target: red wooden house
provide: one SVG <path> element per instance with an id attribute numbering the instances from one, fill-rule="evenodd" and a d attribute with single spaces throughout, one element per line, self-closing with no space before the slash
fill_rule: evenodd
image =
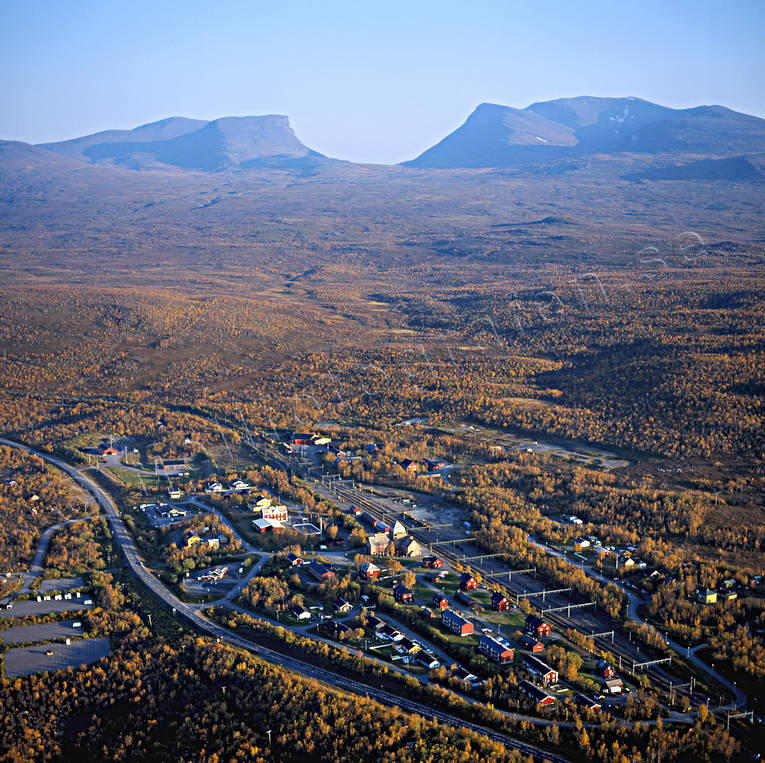
<path id="1" fill-rule="evenodd" d="M 525 632 L 529 635 L 539 638 L 551 635 L 551 626 L 536 615 L 531 614 L 527 616 L 525 623 Z"/>
<path id="2" fill-rule="evenodd" d="M 505 595 L 500 592 L 493 592 L 491 600 L 491 608 L 496 611 L 506 611 L 511 609 L 511 602 Z"/>
<path id="3" fill-rule="evenodd" d="M 469 573 L 466 572 L 461 575 L 460 582 L 460 588 L 465 591 L 474 590 L 478 588 L 478 581 Z"/>

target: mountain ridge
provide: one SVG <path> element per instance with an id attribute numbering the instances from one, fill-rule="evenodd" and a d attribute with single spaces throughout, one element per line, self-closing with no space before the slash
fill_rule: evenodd
<path id="1" fill-rule="evenodd" d="M 314 161 L 327 158 L 301 143 L 290 126 L 288 117 L 283 115 L 261 115 L 263 116 L 223 117 L 208 121 L 173 117 L 125 131 L 108 131 L 57 143 L 39 144 L 39 148 L 93 164 L 110 164 L 133 169 L 146 169 L 165 166 L 194 171 L 215 171 L 240 167 L 251 167 L 263 160 L 273 167 L 282 159 L 292 164 L 301 159 Z"/>
<path id="2" fill-rule="evenodd" d="M 486 103 L 479 104 L 461 126 L 418 156 L 401 164 L 409 167 L 439 169 L 501 167 L 602 153 L 673 154 L 700 154 L 718 157 L 765 152 L 765 120 L 716 105 L 674 110 L 636 97 L 614 98 L 581 96 L 534 103 L 523 109 Z"/>

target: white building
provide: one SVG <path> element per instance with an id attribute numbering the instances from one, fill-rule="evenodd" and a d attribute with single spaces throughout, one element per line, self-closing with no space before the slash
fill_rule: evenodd
<path id="1" fill-rule="evenodd" d="M 275 521 L 275 522 L 284 523 L 288 521 L 288 507 L 285 505 L 270 505 L 266 507 L 261 508 L 261 518 L 263 519 Z"/>

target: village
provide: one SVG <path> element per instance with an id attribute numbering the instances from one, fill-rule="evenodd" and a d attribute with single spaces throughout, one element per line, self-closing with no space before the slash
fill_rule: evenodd
<path id="1" fill-rule="evenodd" d="M 675 673 L 672 658 L 681 659 L 680 649 L 650 649 L 631 643 L 624 631 L 571 589 L 548 579 L 535 568 L 521 569 L 478 544 L 470 517 L 447 497 L 416 489 L 422 482 L 359 484 L 339 472 L 348 465 L 377 457 L 381 449 L 376 443 L 337 447 L 329 435 L 267 432 L 244 441 L 239 464 L 220 468 L 213 450 L 204 462 L 194 458 L 144 459 L 127 443 L 104 438 L 89 452 L 98 462 L 88 465 L 129 486 L 139 485 L 145 501 L 124 507 L 123 516 L 140 549 L 144 567 L 193 609 L 221 625 L 230 616 L 246 617 L 364 658 L 423 684 L 444 686 L 471 702 L 486 703 L 525 717 L 565 717 L 573 705 L 588 712 L 627 719 L 685 718 L 682 710 L 704 693 L 710 706 L 729 702 L 729 694 L 683 664 Z M 616 583 L 629 599 L 632 616 L 653 587 L 671 578 L 667 572 L 641 559 L 637 545 L 607 543 L 575 514 L 564 513 L 550 518 L 567 531 L 564 543 L 528 536 L 528 544 L 605 584 Z M 400 474 L 440 480 L 446 485 L 461 467 L 444 457 L 428 456 L 392 459 Z M 4 616 L 13 618 L 26 607 L 58 606 L 58 611 L 86 612 L 93 602 L 80 592 L 61 592 L 8 604 Z M 727 579 L 693 594 L 698 608 L 734 600 L 741 590 L 740 580 Z M 35 672 L 35 659 L 52 666 L 59 657 L 49 648 L 44 656 L 21 656 L 20 673 Z M 91 646 L 108 649 L 108 642 L 89 639 Z M 79 642 L 68 632 L 65 647 Z M 73 650 L 69 659 L 83 659 Z"/>
<path id="2" fill-rule="evenodd" d="M 389 519 L 351 502 L 347 481 L 334 480 L 326 468 L 359 461 L 380 451 L 373 442 L 355 452 L 336 447 L 325 434 L 289 433 L 262 437 L 256 456 L 276 465 L 294 464 L 332 499 L 324 511 L 308 510 L 300 503 L 257 486 L 234 474 L 212 473 L 196 493 L 186 494 L 179 486 L 193 468 L 185 461 L 155 462 L 151 467 L 167 481 L 167 499 L 138 507 L 152 526 L 165 530 L 167 540 L 186 557 L 177 580 L 178 590 L 210 610 L 222 595 L 224 607 L 261 616 L 306 635 L 357 650 L 427 681 L 436 681 L 478 698 L 483 684 L 497 676 L 512 675 L 517 705 L 538 713 L 570 698 L 587 709 L 622 714 L 632 693 L 664 692 L 661 678 L 653 686 L 647 672 L 623 671 L 618 651 L 584 645 L 571 635 L 569 622 L 529 611 L 532 597 L 499 585 L 498 560 L 471 557 L 473 564 L 460 561 L 473 552 L 459 552 L 461 544 L 473 541 L 469 522 L 432 499 L 404 490 L 382 490 L 388 506 L 399 506 L 397 518 Z M 662 574 L 637 557 L 637 547 L 605 546 L 596 535 L 575 535 L 569 543 L 548 550 L 600 575 L 608 573 L 636 592 Z M 454 468 L 442 458 L 401 459 L 399 466 L 404 473 L 443 476 Z M 195 529 L 180 529 L 191 517 L 219 519 L 226 532 L 213 531 L 208 524 Z M 576 529 L 584 523 L 576 515 L 563 515 L 557 520 Z M 281 590 L 275 597 L 265 590 L 270 579 L 278 580 Z M 570 597 L 559 606 L 574 616 Z M 527 586 L 534 571 L 520 571 Z M 448 543 L 440 555 L 431 552 L 440 543 Z M 115 459 L 117 451 L 100 454 L 103 459 Z M 558 604 L 557 591 L 550 591 L 550 601 Z M 422 531 L 436 530 L 424 542 Z"/>

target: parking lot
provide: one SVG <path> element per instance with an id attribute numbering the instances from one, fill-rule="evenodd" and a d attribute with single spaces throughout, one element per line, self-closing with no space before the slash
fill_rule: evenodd
<path id="1" fill-rule="evenodd" d="M 42 580 L 40 587 L 40 593 L 46 594 L 54 591 L 65 592 L 84 587 L 84 582 L 82 578 L 77 577 L 69 578 L 46 579 Z"/>
<path id="2" fill-rule="evenodd" d="M 73 628 L 74 620 L 60 622 L 12 627 L 0 632 L 0 641 L 6 644 L 14 644 L 40 642 L 68 638 L 79 638 L 83 636 L 83 627 Z"/>
<path id="3" fill-rule="evenodd" d="M 239 568 L 237 563 L 231 563 L 227 565 L 222 565 L 197 572 L 191 573 L 188 578 L 183 578 L 182 582 L 182 586 L 185 591 L 192 595 L 201 596 L 213 594 L 223 596 L 247 573 L 245 571 L 241 577 L 238 573 Z M 211 573 L 215 570 L 221 570 L 227 568 L 226 574 L 216 580 L 201 580 L 200 578 Z"/>
<path id="4" fill-rule="evenodd" d="M 22 676 L 45 671 L 54 671 L 92 663 L 111 652 L 108 638 L 101 637 L 92 639 L 80 639 L 68 645 L 57 643 L 10 649 L 4 656 L 6 677 Z"/>
<path id="5" fill-rule="evenodd" d="M 54 600 L 38 602 L 33 600 L 13 602 L 13 608 L 9 610 L 4 608 L 0 610 L 0 618 L 18 618 L 30 615 L 37 615 L 64 612 L 72 612 L 91 609 L 93 604 L 85 604 L 85 601 L 90 601 L 85 595 L 80 598 L 64 599 L 58 601 Z"/>
<path id="6" fill-rule="evenodd" d="M 151 526 L 157 528 L 171 526 L 183 521 L 192 516 L 199 514 L 201 510 L 197 507 L 187 504 L 171 504 L 163 506 L 163 510 L 174 507 L 183 512 L 183 516 L 160 516 L 159 512 L 159 508 L 157 504 L 143 505 L 142 510 Z"/>

